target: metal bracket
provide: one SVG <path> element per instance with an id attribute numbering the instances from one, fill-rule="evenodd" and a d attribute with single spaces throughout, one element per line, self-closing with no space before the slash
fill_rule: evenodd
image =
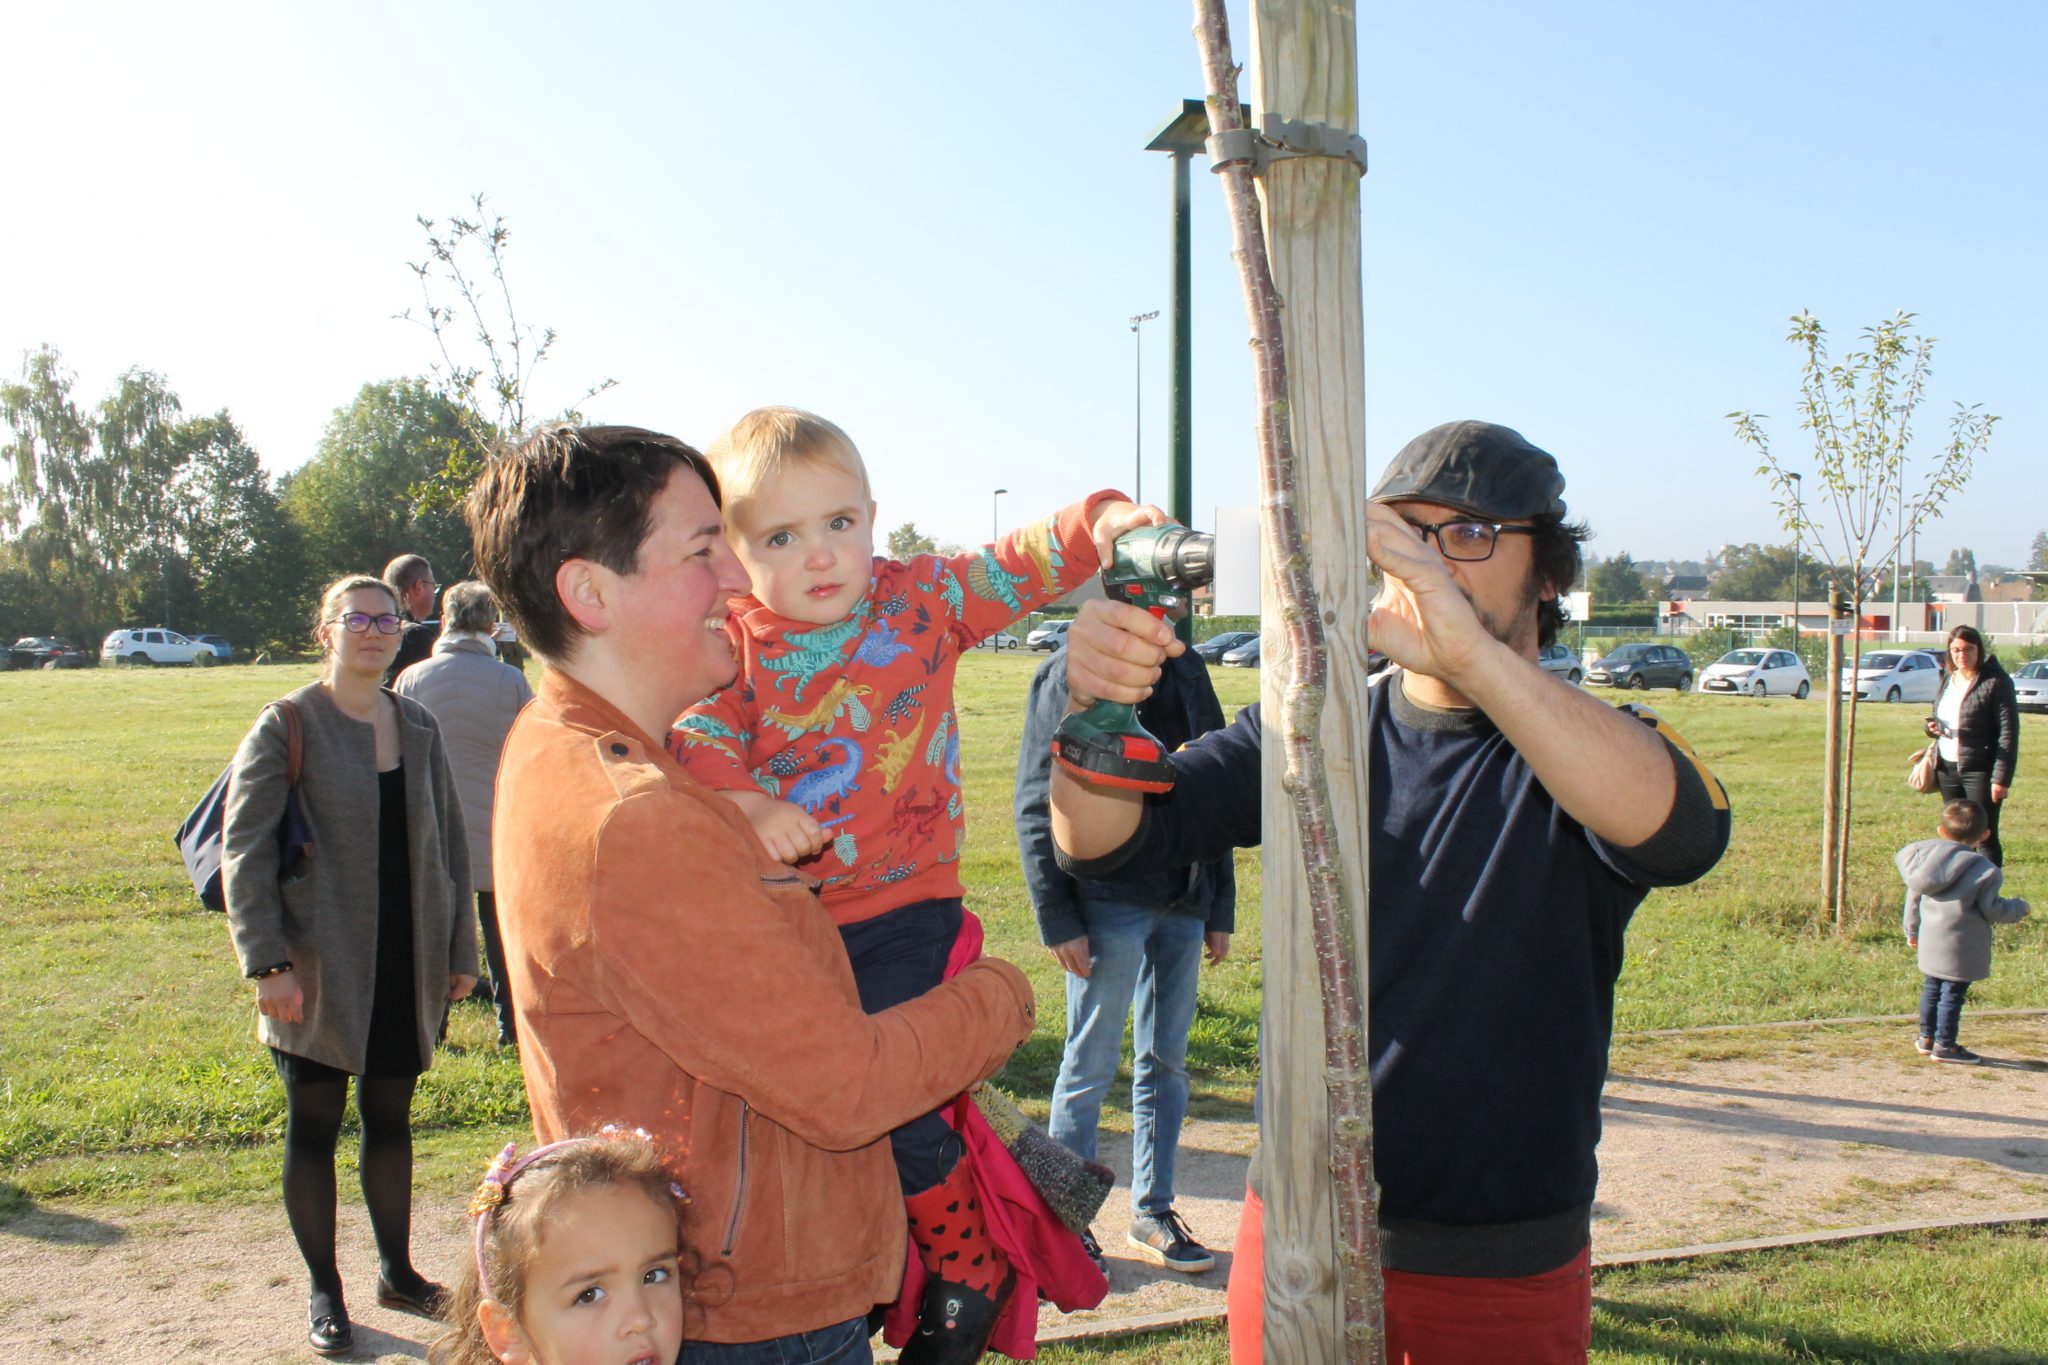
<path id="1" fill-rule="evenodd" d="M 1262 175 L 1273 162 L 1300 157 L 1327 157 L 1351 162 L 1362 176 L 1367 170 L 1367 143 L 1362 136 L 1326 124 L 1285 120 L 1272 113 L 1263 114 L 1258 129 L 1237 129 L 1210 136 L 1204 146 L 1214 172 L 1235 164 L 1249 162 L 1254 175 Z"/>

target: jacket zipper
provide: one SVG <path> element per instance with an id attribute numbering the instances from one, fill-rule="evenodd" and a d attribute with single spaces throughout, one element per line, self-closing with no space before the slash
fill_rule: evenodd
<path id="1" fill-rule="evenodd" d="M 731 1255 L 735 1246 L 747 1187 L 750 1122 L 750 1106 L 742 1099 L 739 1135 L 737 1184 L 724 1242 L 720 1252 L 723 1257 Z"/>

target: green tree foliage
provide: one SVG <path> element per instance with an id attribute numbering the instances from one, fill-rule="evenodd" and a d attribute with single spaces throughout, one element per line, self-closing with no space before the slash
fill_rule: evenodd
<path id="1" fill-rule="evenodd" d="M 118 624 L 159 623 L 195 633 L 219 632 L 257 649 L 281 639 L 286 619 L 279 602 L 301 591 L 304 575 L 294 552 L 295 535 L 281 516 L 268 475 L 226 412 L 188 418 L 165 378 L 149 370 L 131 368 L 89 415 L 73 398 L 74 381 L 55 349 L 46 346 L 26 358 L 20 380 L 0 386 L 0 409 L 11 438 L 0 450 L 10 469 L 0 501 L 0 634 L 55 633 L 89 646 Z"/>
<path id="2" fill-rule="evenodd" d="M 1724 555 L 1724 568 L 1712 579 L 1712 595 L 1718 599 L 1732 601 L 1791 601 L 1795 596 L 1792 547 L 1788 545 L 1746 545 L 1730 547 Z M 1828 566 L 1806 555 L 1799 556 L 1797 595 L 1808 602 L 1824 596 Z"/>
<path id="3" fill-rule="evenodd" d="M 936 551 L 936 543 L 932 538 L 918 531 L 913 522 L 906 522 L 889 533 L 887 540 L 887 552 L 890 558 L 901 561 L 920 554 L 930 554 Z"/>
<path id="4" fill-rule="evenodd" d="M 1622 603 L 1646 601 L 1650 598 L 1649 586 L 1630 555 L 1624 551 L 1592 567 L 1587 574 L 1588 589 L 1594 603 Z"/>
<path id="5" fill-rule="evenodd" d="M 421 506 L 414 492 L 442 469 L 450 443 L 464 440 L 463 418 L 455 406 L 426 380 L 410 378 L 365 384 L 349 405 L 334 411 L 313 458 L 283 481 L 281 501 L 303 539 L 303 552 L 312 582 L 320 583 L 350 572 L 378 573 L 390 558 L 405 552 L 424 554 L 445 583 L 467 574 L 471 563 L 469 535 L 455 507 Z"/>
<path id="6" fill-rule="evenodd" d="M 1950 551 L 1942 571 L 1943 575 L 1959 575 L 1974 574 L 1978 571 L 1974 552 L 1966 547 Z"/>

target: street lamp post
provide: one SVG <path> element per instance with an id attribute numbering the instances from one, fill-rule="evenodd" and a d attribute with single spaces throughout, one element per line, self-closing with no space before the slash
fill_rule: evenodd
<path id="1" fill-rule="evenodd" d="M 1000 497 L 1010 491 L 1005 488 L 998 488 L 993 490 L 992 505 L 992 524 L 991 545 L 1000 539 L 999 503 Z"/>
<path id="2" fill-rule="evenodd" d="M 1142 335 L 1139 329 L 1142 323 L 1157 319 L 1160 315 L 1158 309 L 1130 317 L 1130 330 L 1134 337 L 1134 375 L 1135 391 L 1134 436 L 1135 443 L 1133 500 L 1142 502 Z"/>

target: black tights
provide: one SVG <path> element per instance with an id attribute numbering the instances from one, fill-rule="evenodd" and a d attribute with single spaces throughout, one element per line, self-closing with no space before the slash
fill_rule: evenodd
<path id="1" fill-rule="evenodd" d="M 326 1311 L 340 1310 L 343 1290 L 336 1262 L 336 1186 L 335 1155 L 349 1084 L 345 1078 L 286 1082 L 287 1112 L 283 1174 L 284 1199 L 291 1229 L 308 1269 L 314 1300 L 326 1299 Z M 359 1164 L 361 1185 L 386 1281 L 410 1290 L 420 1282 L 409 1255 L 412 1152 L 409 1112 L 417 1077 L 357 1077 L 357 1104 L 362 1123 Z"/>

